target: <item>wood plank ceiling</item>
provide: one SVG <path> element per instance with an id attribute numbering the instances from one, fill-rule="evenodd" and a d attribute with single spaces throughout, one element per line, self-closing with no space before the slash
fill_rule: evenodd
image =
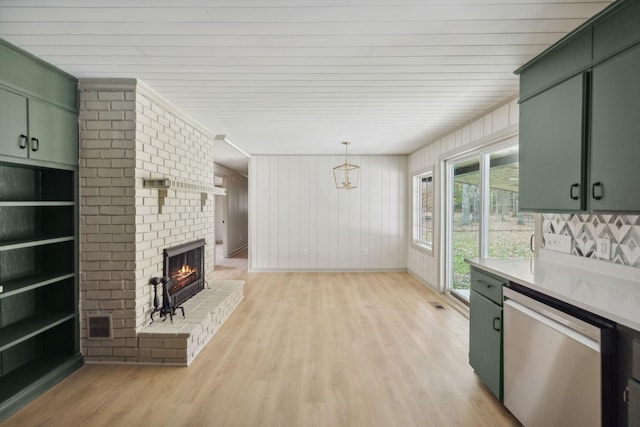
<path id="1" fill-rule="evenodd" d="M 342 154 L 341 140 L 350 140 L 352 154 L 406 154 L 517 94 L 519 80 L 511 72 L 605 7 L 610 1 L 548 0 L 191 0 L 172 1 L 168 0 L 0 0 L 0 36 L 78 77 L 118 77 L 139 78 L 216 134 L 223 134 L 250 154 Z"/>

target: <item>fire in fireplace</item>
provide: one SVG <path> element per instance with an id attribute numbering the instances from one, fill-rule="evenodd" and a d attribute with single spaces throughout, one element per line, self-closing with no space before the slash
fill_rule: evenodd
<path id="1" fill-rule="evenodd" d="M 204 276 L 204 252 L 205 240 L 201 239 L 189 243 L 169 248 L 164 250 L 164 276 L 169 278 L 168 289 L 168 293 L 172 300 L 173 307 L 177 307 L 204 288 L 205 279 Z"/>

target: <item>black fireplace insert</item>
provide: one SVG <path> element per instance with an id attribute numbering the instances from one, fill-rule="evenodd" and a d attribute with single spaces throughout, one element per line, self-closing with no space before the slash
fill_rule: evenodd
<path id="1" fill-rule="evenodd" d="M 203 289 L 205 284 L 204 269 L 204 252 L 205 240 L 201 239 L 192 242 L 168 248 L 164 250 L 164 266 L 163 270 L 164 276 L 169 278 L 168 289 L 169 296 L 172 298 L 173 307 L 177 307 Z"/>

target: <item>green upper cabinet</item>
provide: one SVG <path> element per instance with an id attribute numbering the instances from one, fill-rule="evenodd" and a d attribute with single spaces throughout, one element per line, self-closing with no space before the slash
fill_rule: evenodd
<path id="1" fill-rule="evenodd" d="M 584 114 L 585 108 L 585 75 L 580 74 L 524 102 L 520 105 L 519 204 L 520 210 L 543 211 L 551 212 L 560 211 L 580 211 L 585 209 L 584 184 L 585 166 L 583 160 L 585 149 Z"/>
<path id="2" fill-rule="evenodd" d="M 39 164 L 43 162 L 73 166 L 77 166 L 78 152 L 78 127 L 76 79 L 52 66 L 5 42 L 0 40 L 0 105 L 0 156 L 9 156 L 11 161 L 18 161 L 28 164 Z"/>
<path id="3" fill-rule="evenodd" d="M 0 154 L 26 158 L 28 157 L 28 140 L 27 117 L 27 98 L 18 94 L 0 89 Z"/>
<path id="4" fill-rule="evenodd" d="M 30 158 L 40 160 L 75 165 L 78 158 L 78 132 L 77 115 L 68 111 L 34 100 L 29 100 L 29 130 Z"/>
<path id="5" fill-rule="evenodd" d="M 520 79 L 520 99 L 524 100 L 529 98 L 546 89 L 582 72 L 592 61 L 592 39 L 590 29 L 566 41 L 550 50 L 542 59 L 534 61 L 526 65 L 526 73 L 522 73 Z M 516 73 L 521 72 L 518 69 Z"/>
<path id="6" fill-rule="evenodd" d="M 640 210 L 640 166 L 640 80 L 640 46 L 623 53 L 593 68 L 591 122 L 590 191 L 590 206 L 592 211 L 606 211 L 619 212 Z"/>
<path id="7" fill-rule="evenodd" d="M 640 0 L 622 0 L 612 3 L 609 7 L 532 61 L 516 71 L 520 76 L 520 206 L 522 210 L 546 212 L 640 212 L 640 191 L 635 187 L 640 178 L 638 167 L 640 160 L 640 43 Z"/>
<path id="8" fill-rule="evenodd" d="M 77 115 L 67 110 L 5 90 L 0 89 L 0 154 L 24 159 L 28 159 L 72 165 L 76 165 L 78 156 L 78 134 Z"/>
<path id="9" fill-rule="evenodd" d="M 595 23 L 593 27 L 593 50 L 594 60 L 598 61 L 603 59 L 619 50 L 640 41 L 640 1 L 624 1 L 611 15 Z"/>

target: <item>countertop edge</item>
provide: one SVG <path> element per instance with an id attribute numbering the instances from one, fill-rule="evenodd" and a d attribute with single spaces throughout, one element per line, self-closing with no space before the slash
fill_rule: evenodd
<path id="1" fill-rule="evenodd" d="M 470 265 L 484 271 L 504 278 L 508 280 L 527 287 L 533 290 L 565 302 L 574 306 L 635 330 L 640 332 L 640 322 L 617 314 L 595 303 L 591 303 L 575 299 L 568 295 L 557 292 L 535 281 L 534 274 L 530 272 L 533 268 L 534 264 L 548 264 L 539 260 L 519 259 L 502 260 L 494 259 L 475 259 L 464 259 Z M 559 270 L 564 270 L 567 275 L 580 274 L 579 270 L 570 267 L 566 267 L 559 264 L 553 264 L 552 267 Z M 621 281 L 623 280 L 611 277 L 611 281 Z M 638 291 L 640 294 L 640 284 L 638 284 Z"/>

